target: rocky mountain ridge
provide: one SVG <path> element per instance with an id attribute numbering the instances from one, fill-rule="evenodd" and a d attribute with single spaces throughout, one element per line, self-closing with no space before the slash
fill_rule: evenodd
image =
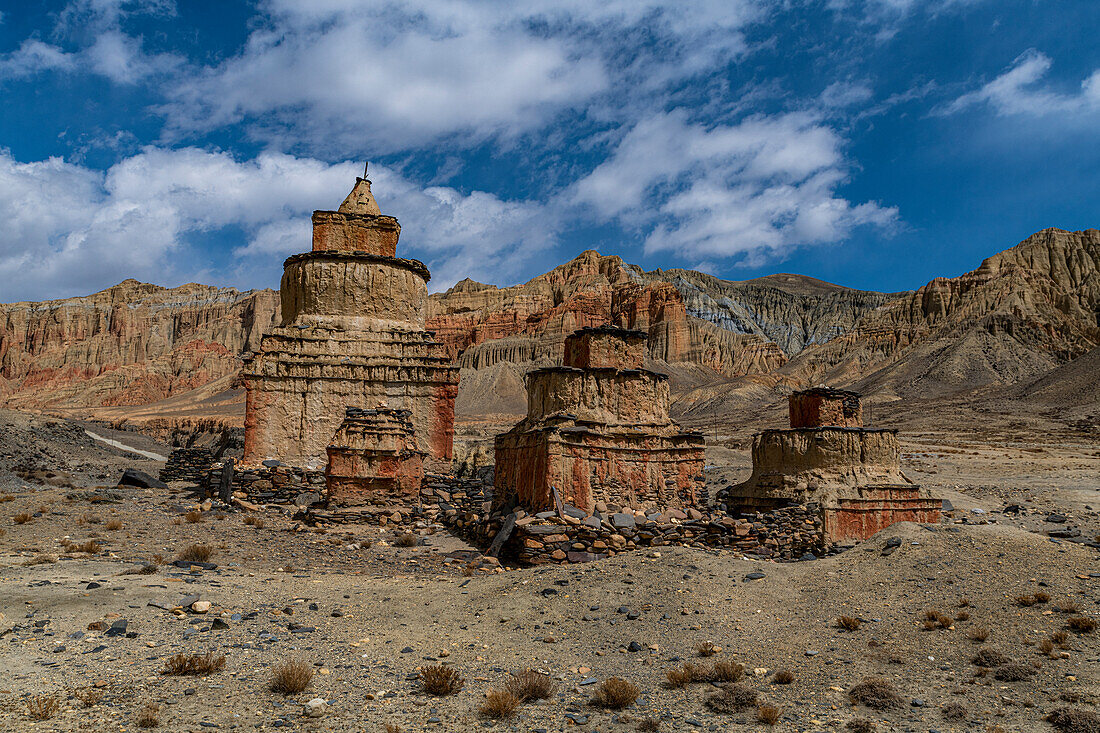
<path id="1" fill-rule="evenodd" d="M 748 402 L 774 402 L 786 388 L 818 383 L 853 387 L 887 397 L 959 393 L 982 386 L 1027 383 L 1100 344 L 1100 232 L 1047 229 L 984 261 L 976 270 L 954 278 L 937 278 L 915 291 L 891 294 L 854 290 L 797 275 L 778 274 L 738 283 L 683 269 L 649 271 L 591 250 L 523 284 L 502 288 L 466 280 L 428 298 L 428 327 L 447 345 L 463 370 L 457 411 L 464 414 L 511 413 L 523 410 L 522 374 L 533 366 L 556 362 L 565 336 L 578 328 L 608 323 L 648 331 L 648 365 L 672 374 L 679 410 L 732 413 Z M 241 353 L 253 349 L 261 334 L 278 321 L 278 294 L 272 290 L 243 291 L 192 284 L 170 289 L 129 280 L 89 297 L 0 305 L 0 404 L 26 409 L 118 414 L 130 406 L 145 405 L 141 414 L 156 415 L 159 404 L 174 414 L 193 405 L 200 416 L 213 404 L 222 415 L 232 415 L 241 395 L 231 393 Z"/>

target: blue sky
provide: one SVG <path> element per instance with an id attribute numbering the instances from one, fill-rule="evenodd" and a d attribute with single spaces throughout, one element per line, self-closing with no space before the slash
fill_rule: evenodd
<path id="1" fill-rule="evenodd" d="M 435 290 L 467 277 L 500 285 L 522 282 L 591 247 L 647 268 L 692 267 L 733 280 L 793 271 L 854 287 L 889 291 L 913 288 L 938 275 L 957 275 L 1042 228 L 1100 228 L 1100 4 L 1093 0 L 740 0 L 469 1 L 465 0 L 197 2 L 162 0 L 45 2 L 0 2 L 0 302 L 87 294 L 129 277 L 171 286 L 191 281 L 244 288 L 277 286 L 283 257 L 309 248 L 309 211 L 336 208 L 368 158 L 379 203 L 403 224 L 400 253 L 429 263 Z"/>

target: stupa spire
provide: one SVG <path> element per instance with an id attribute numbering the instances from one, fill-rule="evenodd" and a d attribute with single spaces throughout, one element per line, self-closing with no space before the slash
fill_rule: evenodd
<path id="1" fill-rule="evenodd" d="M 366 215 L 380 215 L 381 211 L 371 191 L 371 182 L 367 177 L 368 162 L 364 168 L 363 177 L 358 177 L 355 185 L 338 209 L 339 212 Z"/>

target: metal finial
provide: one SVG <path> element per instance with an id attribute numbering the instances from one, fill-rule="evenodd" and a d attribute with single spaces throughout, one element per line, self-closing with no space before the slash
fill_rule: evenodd
<path id="1" fill-rule="evenodd" d="M 369 167 L 369 162 L 366 162 L 364 167 L 364 171 L 363 178 L 367 178 L 367 170 Z"/>

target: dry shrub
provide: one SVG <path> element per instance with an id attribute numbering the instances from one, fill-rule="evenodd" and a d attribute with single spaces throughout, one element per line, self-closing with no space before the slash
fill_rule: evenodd
<path id="1" fill-rule="evenodd" d="M 33 696 L 28 699 L 26 704 L 28 716 L 34 720 L 42 721 L 50 719 L 56 714 L 60 707 L 60 703 L 56 697 L 51 695 L 47 696 Z"/>
<path id="2" fill-rule="evenodd" d="M 313 675 L 313 669 L 307 664 L 299 660 L 292 660 L 277 664 L 273 669 L 272 678 L 268 686 L 272 691 L 287 695 L 300 693 L 308 687 Z"/>
<path id="3" fill-rule="evenodd" d="M 1097 621 L 1091 617 L 1081 616 L 1077 616 L 1067 619 L 1067 627 L 1072 630 L 1079 633 L 1092 633 L 1097 627 Z"/>
<path id="4" fill-rule="evenodd" d="M 744 666 L 736 662 L 729 660 L 719 660 L 714 662 L 711 668 L 709 679 L 715 682 L 737 682 L 744 676 Z"/>
<path id="5" fill-rule="evenodd" d="M 841 616 L 836 619 L 837 626 L 849 632 L 853 632 L 859 629 L 863 623 L 861 619 L 848 616 Z"/>
<path id="6" fill-rule="evenodd" d="M 152 558 L 152 562 L 158 565 L 162 565 L 165 564 L 167 559 L 161 554 L 154 554 Z"/>
<path id="7" fill-rule="evenodd" d="M 782 685 L 791 684 L 796 679 L 796 675 L 792 672 L 788 670 L 781 670 L 776 672 L 771 681 L 776 684 L 784 684 Z"/>
<path id="8" fill-rule="evenodd" d="M 704 641 L 695 645 L 695 651 L 698 656 L 703 657 L 709 657 L 714 655 L 720 650 L 712 641 Z"/>
<path id="9" fill-rule="evenodd" d="M 418 543 L 418 538 L 415 534 L 409 533 L 405 533 L 400 535 L 395 539 L 393 544 L 397 547 L 408 548 L 415 547 Z"/>
<path id="10" fill-rule="evenodd" d="M 6 530 L 2 528 L 0 528 L 0 538 L 4 537 L 6 534 Z"/>
<path id="11" fill-rule="evenodd" d="M 1059 630 L 1051 635 L 1051 641 L 1060 646 L 1065 644 L 1068 640 L 1068 632 L 1064 630 Z"/>
<path id="12" fill-rule="evenodd" d="M 1025 607 L 1029 607 L 1035 605 L 1037 601 L 1034 595 L 1020 595 L 1015 598 L 1015 601 L 1018 606 Z"/>
<path id="13" fill-rule="evenodd" d="M 455 694 L 461 690 L 464 685 L 464 679 L 455 668 L 444 665 L 431 665 L 420 669 L 420 680 L 423 691 L 431 695 L 442 696 Z"/>
<path id="14" fill-rule="evenodd" d="M 722 684 L 718 693 L 708 698 L 706 702 L 707 707 L 716 712 L 729 714 L 739 712 L 757 705 L 757 692 L 747 686 L 736 684 Z"/>
<path id="15" fill-rule="evenodd" d="M 504 688 L 522 702 L 526 702 L 534 700 L 547 699 L 553 694 L 554 684 L 550 678 L 532 669 L 526 669 L 520 672 L 512 673 Z"/>
<path id="16" fill-rule="evenodd" d="M 1041 653 L 1047 656 L 1054 656 L 1055 646 L 1054 642 L 1050 639 L 1045 639 L 1040 643 L 1039 648 Z"/>
<path id="17" fill-rule="evenodd" d="M 221 671 L 226 663 L 226 656 L 215 657 L 211 651 L 204 655 L 196 655 L 178 654 L 168 659 L 162 674 L 175 676 L 194 675 L 207 675 Z"/>
<path id="18" fill-rule="evenodd" d="M 201 523 L 205 520 L 202 512 L 197 510 L 191 510 L 184 514 L 183 519 L 190 524 Z"/>
<path id="19" fill-rule="evenodd" d="M 56 563 L 58 559 L 57 555 L 45 554 L 38 554 L 31 558 L 30 558 L 23 563 L 24 566 L 34 566 L 38 565 Z"/>
<path id="20" fill-rule="evenodd" d="M 854 733 L 874 733 L 876 730 L 876 724 L 870 720 L 862 718 L 856 718 L 848 721 L 846 728 Z"/>
<path id="21" fill-rule="evenodd" d="M 74 696 L 82 703 L 85 708 L 89 708 L 93 707 L 101 701 L 104 695 L 104 691 L 93 688 L 84 688 L 73 692 Z"/>
<path id="22" fill-rule="evenodd" d="M 616 710 L 624 709 L 634 703 L 640 694 L 640 690 L 636 685 L 618 677 L 610 677 L 597 686 L 591 700 L 592 704 L 604 708 Z"/>
<path id="23" fill-rule="evenodd" d="M 402 733 L 402 729 L 398 725 L 391 723 L 385 723 L 383 729 L 385 733 Z"/>
<path id="24" fill-rule="evenodd" d="M 775 725 L 779 720 L 782 711 L 778 707 L 766 705 L 758 706 L 756 715 L 757 721 L 765 725 Z"/>
<path id="25" fill-rule="evenodd" d="M 692 662 L 684 662 L 681 667 L 666 670 L 666 677 L 668 686 L 674 688 L 681 688 L 689 684 L 697 682 L 706 681 L 709 676 L 709 672 L 703 665 Z"/>
<path id="26" fill-rule="evenodd" d="M 999 651 L 987 648 L 982 648 L 975 656 L 972 660 L 973 664 L 981 667 L 990 668 L 994 668 L 1011 663 L 1011 659 Z"/>
<path id="27" fill-rule="evenodd" d="M 146 703 L 140 710 L 135 720 L 136 726 L 143 729 L 158 727 L 160 723 L 159 716 L 159 706 L 152 703 Z"/>
<path id="28" fill-rule="evenodd" d="M 953 702 L 943 706 L 941 712 L 943 717 L 948 720 L 959 720 L 965 718 L 968 713 L 967 708 L 958 702 Z"/>
<path id="29" fill-rule="evenodd" d="M 0 497 L 0 503 L 4 503 L 16 500 L 14 495 L 7 494 Z"/>
<path id="30" fill-rule="evenodd" d="M 970 602 L 968 597 L 961 597 L 957 605 L 961 608 L 965 608 L 970 606 Z"/>
<path id="31" fill-rule="evenodd" d="M 979 643 L 984 642 L 989 638 L 990 632 L 988 628 L 984 627 L 976 627 L 970 631 L 968 635 L 971 640 Z"/>
<path id="32" fill-rule="evenodd" d="M 26 512 L 22 512 L 13 516 L 13 522 L 18 525 L 24 524 L 32 521 L 33 517 L 30 513 Z"/>
<path id="33" fill-rule="evenodd" d="M 503 719 L 511 717 L 521 704 L 521 700 L 510 691 L 493 689 L 487 692 L 484 700 L 478 709 L 480 715 L 495 719 Z"/>
<path id="34" fill-rule="evenodd" d="M 960 622 L 969 620 L 970 616 L 968 612 L 964 611 L 960 611 L 955 615 L 955 620 Z"/>
<path id="35" fill-rule="evenodd" d="M 178 526 L 182 525 L 183 521 L 182 518 L 177 516 L 172 519 L 170 523 L 174 526 Z"/>
<path id="36" fill-rule="evenodd" d="M 112 531 L 119 530 L 123 528 L 123 524 L 121 520 L 117 519 L 110 519 L 105 525 L 105 529 Z"/>
<path id="37" fill-rule="evenodd" d="M 246 525 L 261 529 L 264 527 L 264 522 L 263 518 L 252 514 L 250 514 L 244 517 L 243 522 Z"/>
<path id="38" fill-rule="evenodd" d="M 1100 714 L 1085 710 L 1063 707 L 1053 711 L 1045 718 L 1054 728 L 1065 733 L 1100 733 Z"/>
<path id="39" fill-rule="evenodd" d="M 68 541 L 63 544 L 65 551 L 71 553 L 80 553 L 95 554 L 101 551 L 102 547 L 95 539 L 90 539 L 82 543 L 76 543 Z"/>
<path id="40" fill-rule="evenodd" d="M 1079 613 L 1079 607 L 1077 603 L 1073 601 L 1063 601 L 1058 604 L 1055 610 L 1064 614 L 1074 614 Z"/>
<path id="41" fill-rule="evenodd" d="M 195 562 L 206 562 L 214 555 L 214 548 L 208 545 L 200 544 L 192 544 L 179 553 L 177 557 L 180 560 Z"/>
<path id="42" fill-rule="evenodd" d="M 1049 594 L 1043 591 L 1039 591 L 1035 593 L 1034 592 L 1033 597 L 1036 603 L 1043 604 L 1049 602 L 1051 598 Z"/>
<path id="43" fill-rule="evenodd" d="M 217 512 L 214 516 L 216 520 L 220 521 L 226 519 L 228 515 L 224 512 Z"/>
<path id="44" fill-rule="evenodd" d="M 1024 664 L 1016 663 L 1009 663 L 997 667 L 994 676 L 996 680 L 1009 682 L 1026 680 L 1036 673 L 1034 669 Z"/>
<path id="45" fill-rule="evenodd" d="M 892 708 L 900 707 L 903 699 L 898 695 L 889 681 L 878 677 L 866 677 L 859 683 L 851 688 L 848 693 L 850 701 L 854 704 L 861 704 L 873 710 L 886 710 Z"/>
<path id="46" fill-rule="evenodd" d="M 655 718 L 647 717 L 638 722 L 635 730 L 644 733 L 657 733 L 660 729 L 660 721 Z"/>

